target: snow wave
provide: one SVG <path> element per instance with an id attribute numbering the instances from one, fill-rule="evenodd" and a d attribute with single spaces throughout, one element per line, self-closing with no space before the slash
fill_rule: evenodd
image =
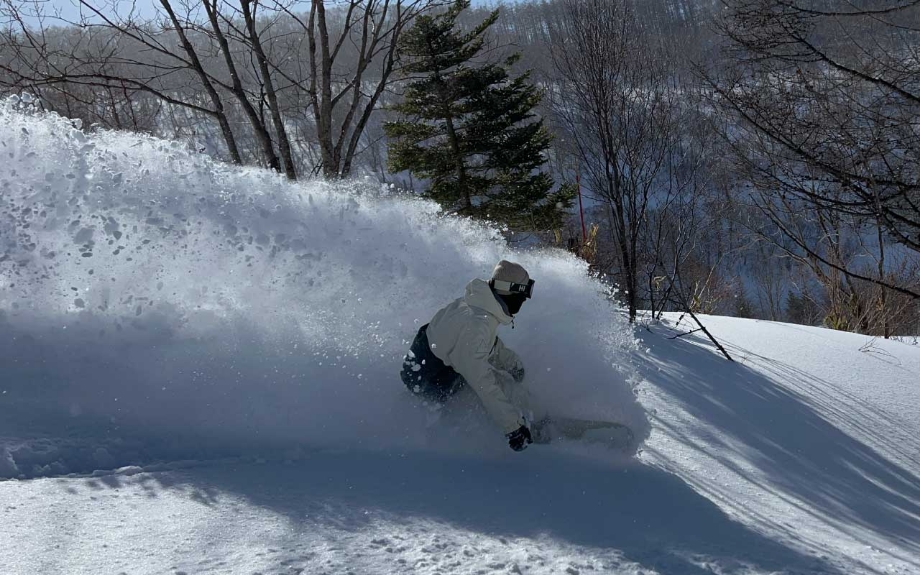
<path id="1" fill-rule="evenodd" d="M 485 277 L 500 257 L 521 261 L 537 280 L 535 298 L 521 311 L 516 328 L 501 335 L 525 360 L 535 393 L 560 413 L 623 420 L 647 436 L 648 422 L 635 398 L 632 375 L 625 358 L 634 338 L 601 285 L 589 277 L 584 262 L 558 251 L 513 251 L 495 229 L 439 213 L 436 204 L 398 196 L 364 180 L 337 185 L 322 182 L 290 183 L 265 170 L 230 167 L 190 152 L 181 143 L 114 131 L 88 134 L 58 115 L 41 113 L 16 98 L 0 103 L 0 247 L 0 477 L 29 476 L 122 466 L 153 458 L 214 457 L 275 449 L 287 453 L 302 446 L 386 449 L 505 449 L 498 433 L 475 408 L 432 426 L 432 413 L 405 390 L 397 375 L 408 341 L 439 306 L 460 295 L 471 277 Z"/>

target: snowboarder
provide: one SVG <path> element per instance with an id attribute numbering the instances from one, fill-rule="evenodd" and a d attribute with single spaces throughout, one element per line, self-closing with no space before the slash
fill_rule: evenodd
<path id="1" fill-rule="evenodd" d="M 502 260 L 496 266 L 489 281 L 474 279 L 466 286 L 466 295 L 454 301 L 436 313 L 430 322 L 420 328 L 404 361 L 401 377 L 411 391 L 429 401 L 443 403 L 468 384 L 481 400 L 488 413 L 504 431 L 512 450 L 521 451 L 536 439 L 539 423 L 546 414 L 535 412 L 529 393 L 523 384 L 525 369 L 518 355 L 506 347 L 496 333 L 498 326 L 511 324 L 526 300 L 531 298 L 535 282 L 520 264 Z"/>

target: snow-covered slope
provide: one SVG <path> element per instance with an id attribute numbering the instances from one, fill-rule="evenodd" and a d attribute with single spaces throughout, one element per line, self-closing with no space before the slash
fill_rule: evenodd
<path id="1" fill-rule="evenodd" d="M 675 317 L 632 333 L 579 262 L 558 253 L 512 253 L 488 229 L 438 215 L 432 205 L 387 196 L 369 186 L 289 185 L 262 171 L 224 169 L 164 142 L 116 133 L 86 137 L 63 120 L 15 112 L 7 103 L 0 115 L 0 216 L 0 478 L 0 523 L 0 574 L 506 573 L 743 574 L 920 574 L 920 347 L 814 328 L 718 317 L 702 318 L 738 361 L 729 364 L 698 333 L 670 339 L 694 327 Z M 441 415 L 429 412 L 402 389 L 394 373 L 414 326 L 500 257 L 516 258 L 532 268 L 538 291 L 505 339 L 524 355 L 535 390 L 554 409 L 568 414 L 623 419 L 641 430 L 651 421 L 651 433 L 639 458 L 625 462 L 597 447 L 539 446 L 513 454 L 468 396 Z"/>
<path id="2" fill-rule="evenodd" d="M 728 363 L 696 334 L 669 340 L 689 327 L 673 318 L 642 333 L 642 346 L 630 359 L 647 380 L 641 385 L 643 404 L 653 412 L 653 433 L 637 463 L 627 466 L 569 450 L 535 448 L 505 457 L 395 450 L 331 449 L 314 451 L 284 463 L 241 460 L 198 462 L 98 473 L 96 477 L 44 478 L 0 483 L 0 563 L 3 573 L 372 573 L 415 573 L 832 574 L 920 573 L 920 427 L 917 416 L 920 347 L 813 328 L 719 317 L 702 318 L 739 362 Z"/>
<path id="3" fill-rule="evenodd" d="M 642 459 L 683 478 L 696 492 L 719 505 L 732 519 L 770 537 L 772 541 L 824 560 L 827 571 L 843 573 L 920 573 L 920 346 L 812 327 L 732 318 L 699 316 L 737 362 L 729 364 L 700 333 L 674 340 L 668 339 L 698 327 L 674 313 L 666 323 L 641 336 L 648 351 L 637 355 L 639 368 L 644 377 L 642 403 L 653 410 L 653 436 Z"/>

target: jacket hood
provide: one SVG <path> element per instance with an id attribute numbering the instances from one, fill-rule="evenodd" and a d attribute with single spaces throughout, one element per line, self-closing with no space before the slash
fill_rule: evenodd
<path id="1" fill-rule="evenodd" d="M 507 313 L 492 291 L 488 283 L 480 279 L 474 279 L 467 285 L 464 299 L 469 306 L 473 307 L 480 308 L 494 316 L 502 324 L 506 325 L 511 323 L 513 318 Z"/>

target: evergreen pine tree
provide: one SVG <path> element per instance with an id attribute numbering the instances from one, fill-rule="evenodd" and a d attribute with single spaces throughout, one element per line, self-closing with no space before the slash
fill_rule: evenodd
<path id="1" fill-rule="evenodd" d="M 532 111 L 542 98 L 542 92 L 529 82 L 529 73 L 511 79 L 509 69 L 520 56 L 515 55 L 500 63 L 475 63 L 474 59 L 482 53 L 487 30 L 498 19 L 498 11 L 493 11 L 486 20 L 469 32 L 457 31 L 457 18 L 469 5 L 469 0 L 458 0 L 442 14 L 421 16 L 401 40 L 400 49 L 407 76 L 419 78 L 408 84 L 404 101 L 394 108 L 401 119 L 385 124 L 389 139 L 389 164 L 392 171 L 407 171 L 430 182 L 428 195 L 449 211 L 504 223 L 515 229 L 538 230 L 558 229 L 574 196 L 573 186 L 561 186 L 555 192 L 553 178 L 540 170 L 552 138 L 542 122 Z"/>

